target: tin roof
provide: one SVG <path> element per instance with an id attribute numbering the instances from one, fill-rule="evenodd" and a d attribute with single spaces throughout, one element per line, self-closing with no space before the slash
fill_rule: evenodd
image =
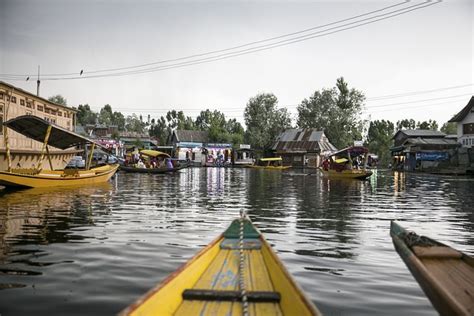
<path id="1" fill-rule="evenodd" d="M 474 106 L 474 96 L 472 96 L 470 100 L 466 106 L 458 113 L 451 119 L 447 122 L 458 122 L 462 121 L 473 108 Z"/>
<path id="2" fill-rule="evenodd" d="M 306 128 L 308 129 L 289 129 L 280 134 L 277 140 L 272 149 L 278 152 L 318 152 L 333 151 L 337 150 L 329 141 L 325 135 L 323 131 L 318 131 L 315 129 Z"/>
<path id="3" fill-rule="evenodd" d="M 174 133 L 176 137 L 176 141 L 179 142 L 191 142 L 204 143 L 208 143 L 209 141 L 208 132 L 206 131 L 184 130 L 175 130 Z"/>
<path id="4" fill-rule="evenodd" d="M 404 144 L 417 145 L 436 145 L 453 146 L 457 146 L 459 145 L 456 139 L 448 138 L 427 138 L 417 137 L 419 138 L 415 138 L 407 139 Z"/>
<path id="5" fill-rule="evenodd" d="M 446 134 L 442 132 L 434 130 L 414 129 L 409 129 L 405 130 L 398 130 L 393 137 L 394 140 L 396 138 L 398 134 L 402 133 L 411 138 L 416 137 L 432 137 L 443 138 L 447 135 Z"/>

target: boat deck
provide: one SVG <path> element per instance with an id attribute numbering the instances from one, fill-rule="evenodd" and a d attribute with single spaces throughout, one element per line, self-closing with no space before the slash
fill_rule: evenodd
<path id="1" fill-rule="evenodd" d="M 193 287 L 193 289 L 222 290 L 226 290 L 239 291 L 239 250 L 235 249 L 229 250 L 225 249 L 221 249 L 214 260 Z M 268 271 L 261 250 L 244 250 L 245 262 L 245 281 L 247 291 L 275 291 Z M 174 315 L 242 315 L 242 303 L 239 301 L 234 302 L 226 301 L 212 301 L 184 300 Z M 273 303 L 261 302 L 255 303 L 249 302 L 249 315 L 282 315 L 279 303 Z"/>

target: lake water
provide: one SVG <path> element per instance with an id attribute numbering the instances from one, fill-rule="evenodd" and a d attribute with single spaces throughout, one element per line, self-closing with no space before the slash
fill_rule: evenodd
<path id="1" fill-rule="evenodd" d="M 110 183 L 92 187 L 42 190 L 35 189 L 0 193 L 0 315 L 112 315 L 118 312 L 172 272 L 225 229 L 241 210 L 245 210 L 273 247 L 296 280 L 323 313 L 329 315 L 437 315 L 430 303 L 394 249 L 389 233 L 390 220 L 398 220 L 407 228 L 435 238 L 470 254 L 474 255 L 474 178 L 396 173 L 381 170 L 368 181 L 331 180 L 303 171 L 272 171 L 247 169 L 191 168 L 169 175 L 117 174 Z"/>

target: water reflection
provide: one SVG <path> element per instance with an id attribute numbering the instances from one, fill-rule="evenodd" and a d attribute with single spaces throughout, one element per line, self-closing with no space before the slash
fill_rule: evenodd
<path id="1" fill-rule="evenodd" d="M 378 172 L 368 181 L 333 180 L 296 170 L 289 172 L 247 169 L 213 168 L 189 168 L 170 175 L 129 174 L 119 173 L 111 183 L 100 186 L 51 190 L 27 190 L 3 193 L 0 197 L 0 267 L 0 314 L 51 314 L 53 305 L 56 314 L 114 314 L 165 277 L 219 234 L 242 209 L 246 211 L 275 249 L 284 263 L 313 301 L 327 314 L 392 314 L 431 315 L 435 312 L 393 248 L 389 235 L 389 221 L 396 218 L 409 228 L 434 237 L 469 253 L 474 251 L 473 179 L 386 172 Z"/>

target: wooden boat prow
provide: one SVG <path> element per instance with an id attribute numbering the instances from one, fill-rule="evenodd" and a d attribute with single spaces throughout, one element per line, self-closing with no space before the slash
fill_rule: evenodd
<path id="1" fill-rule="evenodd" d="M 407 231 L 398 224 L 392 221 L 391 224 L 391 234 L 395 248 L 413 275 L 420 285 L 432 304 L 441 315 L 474 315 L 474 258 L 468 255 L 430 238 Z"/>
<path id="2" fill-rule="evenodd" d="M 122 312 L 122 315 L 242 315 L 243 307 L 241 300 L 239 285 L 240 276 L 239 271 L 240 253 L 239 248 L 239 238 L 240 220 L 235 220 L 226 231 L 160 284 Z M 320 315 L 318 310 L 297 285 L 280 261 L 267 242 L 249 220 L 245 219 L 243 224 L 244 232 L 243 246 L 244 262 L 244 280 L 249 302 L 249 315 Z"/>

